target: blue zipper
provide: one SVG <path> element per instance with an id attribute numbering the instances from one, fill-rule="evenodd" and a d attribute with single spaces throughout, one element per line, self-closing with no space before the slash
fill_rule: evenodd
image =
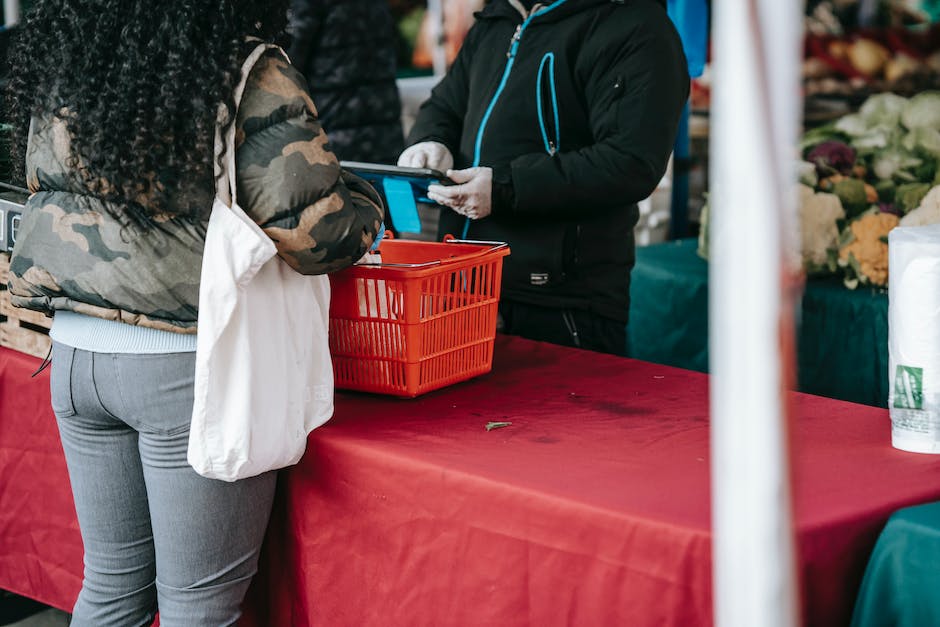
<path id="1" fill-rule="evenodd" d="M 539 67 L 536 84 L 536 98 L 539 124 L 546 152 L 553 156 L 560 148 L 560 132 L 557 96 L 555 86 L 555 56 L 551 51 L 543 56 Z M 545 126 L 542 108 L 542 78 L 546 65 L 548 65 L 550 91 L 554 122 L 555 144 L 552 143 Z"/>
<path id="2" fill-rule="evenodd" d="M 487 123 L 498 100 L 506 86 L 520 43 L 521 38 L 525 30 L 534 18 L 545 14 L 564 4 L 568 0 L 557 0 L 550 5 L 528 16 L 517 28 L 511 41 L 510 48 L 507 54 L 508 60 L 498 87 L 482 118 L 475 142 L 473 163 L 471 167 L 478 167 L 480 163 L 483 137 Z M 466 239 L 471 220 L 467 217 L 463 231 L 462 238 Z"/>

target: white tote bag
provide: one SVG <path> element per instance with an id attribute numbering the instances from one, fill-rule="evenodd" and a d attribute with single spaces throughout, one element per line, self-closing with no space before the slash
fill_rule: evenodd
<path id="1" fill-rule="evenodd" d="M 235 126 L 233 122 L 224 141 L 217 135 L 217 150 L 225 150 L 224 167 L 208 225 L 200 284 L 194 402 L 187 460 L 200 475 L 229 482 L 297 463 L 304 453 L 308 432 L 326 422 L 333 413 L 333 375 L 328 345 L 329 279 L 325 276 L 304 276 L 294 271 L 276 255 L 275 244 L 237 204 L 235 176 Z M 251 67 L 271 45 L 261 44 L 245 61 L 233 101 L 240 102 Z M 226 203 L 222 191 L 228 186 L 232 205 Z"/>

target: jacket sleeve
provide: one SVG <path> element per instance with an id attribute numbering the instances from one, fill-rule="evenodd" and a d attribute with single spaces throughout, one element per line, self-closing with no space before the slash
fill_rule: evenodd
<path id="1" fill-rule="evenodd" d="M 320 274 L 339 270 L 356 262 L 370 249 L 385 216 L 381 198 L 368 183 L 340 169 L 336 156 L 330 151 L 327 136 L 318 121 L 315 107 L 307 91 L 304 79 L 279 53 L 273 52 L 261 57 L 251 72 L 236 120 L 236 162 L 238 202 L 275 242 L 280 256 L 293 268 L 303 274 Z"/>
<path id="2" fill-rule="evenodd" d="M 452 154 L 456 158 L 459 147 L 469 96 L 469 69 L 475 48 L 478 29 L 474 26 L 467 35 L 450 69 L 437 85 L 432 89 L 431 96 L 421 106 L 414 125 L 409 134 L 405 145 L 409 146 L 425 141 L 437 141 L 447 146 Z"/>
<path id="3" fill-rule="evenodd" d="M 511 180 L 515 196 L 513 211 L 516 215 L 535 213 L 573 216 L 588 210 L 606 210 L 638 202 L 651 194 L 664 174 L 673 145 L 680 115 L 688 96 L 690 86 L 686 62 L 680 41 L 665 11 L 656 6 L 633 32 L 626 32 L 613 21 L 601 26 L 601 33 L 611 44 L 591 47 L 602 52 L 600 58 L 588 59 L 584 71 L 585 99 L 594 143 L 579 149 L 554 154 L 538 153 L 522 155 L 512 161 L 508 172 L 496 170 L 494 180 Z"/>

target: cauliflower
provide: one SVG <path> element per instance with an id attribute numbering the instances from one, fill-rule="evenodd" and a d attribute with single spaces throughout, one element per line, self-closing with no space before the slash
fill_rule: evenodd
<path id="1" fill-rule="evenodd" d="M 697 255 L 703 259 L 708 260 L 709 256 L 709 207 L 707 195 L 706 200 L 701 210 L 700 217 L 700 230 L 698 240 Z"/>
<path id="2" fill-rule="evenodd" d="M 819 183 L 819 178 L 816 172 L 816 166 L 812 163 L 804 161 L 798 161 L 796 167 L 797 167 L 799 182 L 805 186 L 814 187 Z"/>
<path id="3" fill-rule="evenodd" d="M 814 193 L 813 189 L 805 185 L 799 185 L 799 212 L 802 260 L 804 269 L 810 274 L 825 270 L 829 257 L 829 250 L 834 250 L 838 247 L 839 231 L 836 221 L 845 217 L 845 213 L 839 197 L 834 194 L 824 193 Z"/>
<path id="4" fill-rule="evenodd" d="M 937 223 L 940 223 L 940 185 L 932 188 L 923 198 L 917 208 L 911 211 L 901 219 L 900 224 L 903 226 L 920 226 Z"/>
<path id="5" fill-rule="evenodd" d="M 838 258 L 838 265 L 846 270 L 845 285 L 853 290 L 859 283 L 886 286 L 888 278 L 888 252 L 887 235 L 899 222 L 899 218 L 894 214 L 871 211 L 861 216 L 850 224 L 842 235 Z"/>

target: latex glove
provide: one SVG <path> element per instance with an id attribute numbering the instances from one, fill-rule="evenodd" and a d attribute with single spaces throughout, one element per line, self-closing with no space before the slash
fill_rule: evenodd
<path id="1" fill-rule="evenodd" d="M 493 172 L 491 167 L 476 167 L 462 170 L 447 170 L 446 175 L 456 184 L 451 186 L 433 184 L 428 187 L 428 198 L 440 204 L 451 208 L 457 213 L 474 220 L 485 218 L 492 213 L 492 186 Z"/>
<path id="2" fill-rule="evenodd" d="M 399 157 L 397 165 L 402 167 L 429 168 L 443 172 L 453 167 L 454 159 L 446 145 L 433 141 L 426 141 L 414 145 L 403 151 Z"/>

